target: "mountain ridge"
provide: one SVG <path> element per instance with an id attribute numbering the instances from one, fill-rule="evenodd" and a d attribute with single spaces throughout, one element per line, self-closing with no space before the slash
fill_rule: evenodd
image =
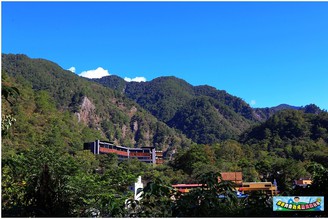
<path id="1" fill-rule="evenodd" d="M 237 139 L 239 135 L 251 127 L 265 121 L 277 112 L 292 107 L 288 105 L 282 105 L 272 108 L 253 108 L 243 100 L 224 91 L 208 85 L 193 86 L 184 80 L 173 76 L 163 76 L 147 82 L 127 82 L 118 76 L 113 75 L 97 79 L 89 79 L 81 77 L 67 70 L 63 69 L 55 63 L 44 59 L 31 59 L 25 55 L 2 54 L 2 58 L 4 71 L 10 75 L 30 84 L 34 90 L 44 90 L 50 93 L 55 100 L 57 107 L 62 110 L 68 110 L 74 114 L 90 127 L 100 130 L 103 136 L 119 144 L 123 144 L 128 146 L 155 145 L 161 149 L 174 148 L 177 143 L 173 143 L 175 136 L 183 142 L 188 142 L 184 136 L 188 136 L 193 141 L 200 144 L 209 144 L 222 141 L 230 138 Z M 303 108 L 309 112 L 319 113 L 321 109 L 314 105 Z M 85 100 L 89 103 L 87 108 L 82 107 Z M 163 134 L 156 134 L 159 126 Z M 168 140 L 164 133 L 171 133 Z M 163 129 L 170 129 L 170 131 L 163 131 Z M 162 142 L 158 142 L 159 138 Z"/>
<path id="2" fill-rule="evenodd" d="M 158 150 L 169 151 L 190 145 L 191 141 L 182 134 L 159 121 L 145 110 L 139 105 L 118 92 L 81 77 L 69 71 L 63 69 L 55 63 L 40 59 L 31 59 L 25 55 L 2 54 L 2 71 L 11 77 L 15 78 L 18 83 L 27 84 L 34 90 L 47 92 L 54 100 L 57 109 L 64 112 L 68 111 L 74 115 L 90 127 L 101 132 L 102 138 L 113 141 L 117 144 L 133 147 L 150 146 L 155 146 Z"/>
<path id="3" fill-rule="evenodd" d="M 135 102 L 147 110 L 157 118 L 171 127 L 181 130 L 185 135 L 190 137 L 197 143 L 201 143 L 205 144 L 223 140 L 227 138 L 222 136 L 227 136 L 235 138 L 252 125 L 257 122 L 250 107 L 244 101 L 225 92 L 216 89 L 210 86 L 193 86 L 184 80 L 173 76 L 168 76 L 156 78 L 148 82 L 139 83 L 135 82 L 124 82 L 116 76 L 107 76 L 99 79 L 94 79 L 96 82 L 113 89 L 118 88 L 118 92 L 122 93 Z M 187 116 L 179 118 L 175 115 L 179 112 L 189 110 L 191 112 L 199 109 L 189 109 L 192 100 L 196 100 L 203 97 L 208 97 L 200 101 L 211 104 L 212 113 L 207 114 L 205 117 L 200 113 L 193 113 L 199 116 L 193 118 L 193 122 Z M 217 121 L 218 119 L 222 122 L 215 122 L 216 125 L 208 129 L 204 126 L 212 121 Z M 192 124 L 200 120 L 205 122 L 195 130 Z M 188 123 L 188 129 L 183 123 Z M 214 129 L 221 130 L 220 134 Z M 180 120 L 184 117 L 184 121 Z M 216 133 L 213 138 L 213 133 Z M 205 133 L 203 130 L 207 130 Z"/>
<path id="4" fill-rule="evenodd" d="M 192 85 L 183 79 L 173 76 L 161 76 L 145 82 L 130 82 L 126 81 L 121 77 L 117 75 L 108 75 L 110 76 L 105 76 L 101 78 L 89 79 L 88 80 L 97 82 L 105 86 L 121 92 L 124 93 L 126 88 L 127 84 L 133 84 L 137 85 L 140 83 L 145 83 L 145 84 L 154 82 L 155 81 L 165 79 L 175 79 L 183 81 L 183 82 L 188 84 L 188 85 L 193 87 L 193 91 L 192 92 L 197 95 L 202 95 L 203 89 L 208 90 L 209 94 L 211 89 L 213 93 L 214 93 L 218 91 L 232 96 L 241 99 L 240 97 L 235 96 L 228 93 L 224 90 L 220 90 L 210 85 L 204 84 L 206 85 Z M 289 109 L 293 109 L 300 110 L 305 107 L 301 106 L 296 106 L 285 103 L 283 103 L 275 106 L 261 107 L 249 107 L 255 110 L 259 110 L 268 109 L 272 110 L 276 112 L 282 110 Z M 307 104 L 311 106 L 311 103 Z M 247 103 L 245 102 L 248 105 Z"/>
<path id="5" fill-rule="evenodd" d="M 137 103 L 148 111 L 161 121 L 172 127 L 179 129 L 183 133 L 197 143 L 205 144 L 230 138 L 237 139 L 237 136 L 252 126 L 263 122 L 279 111 L 290 109 L 302 110 L 304 108 L 282 104 L 275 107 L 265 108 L 253 108 L 242 99 L 232 95 L 223 90 L 219 90 L 209 85 L 204 85 L 194 86 L 182 79 L 172 76 L 162 76 L 146 82 L 128 82 L 116 75 L 111 75 L 98 79 L 91 79 L 94 81 L 108 87 L 118 91 Z M 211 107 L 212 113 L 205 112 L 201 113 L 197 112 L 197 108 L 192 109 L 190 108 L 197 101 L 209 103 L 209 110 Z M 196 127 L 192 124 L 199 124 L 204 123 L 201 127 Z M 208 123 L 212 128 L 209 129 Z M 201 97 L 207 97 L 206 100 Z"/>

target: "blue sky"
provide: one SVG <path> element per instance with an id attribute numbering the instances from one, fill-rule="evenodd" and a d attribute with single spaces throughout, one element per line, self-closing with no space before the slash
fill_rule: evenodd
<path id="1" fill-rule="evenodd" d="M 59 64 L 63 69 L 75 68 L 75 73 L 102 74 L 112 74 L 132 79 L 137 77 L 149 81 L 160 76 L 175 76 L 195 85 L 207 84 L 241 98 L 254 107 L 270 107 L 284 103 L 297 106 L 302 106 L 313 103 L 328 111 L 328 2 L 2 2 L 2 53 L 15 53 L 25 54 L 32 58 L 44 58 Z"/>

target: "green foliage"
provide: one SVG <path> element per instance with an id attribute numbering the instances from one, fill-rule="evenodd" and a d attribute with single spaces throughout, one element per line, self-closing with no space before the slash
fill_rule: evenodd
<path id="1" fill-rule="evenodd" d="M 173 188 L 169 185 L 165 184 L 160 180 L 159 179 L 153 182 L 149 182 L 145 188 L 143 190 L 142 198 L 140 202 L 141 207 L 140 211 L 136 214 L 139 217 L 171 217 L 172 215 L 172 207 L 173 203 L 171 198 L 173 197 L 174 192 Z"/>
<path id="2" fill-rule="evenodd" d="M 250 130 L 243 135 L 241 139 L 244 144 L 248 144 L 255 150 L 267 151 L 273 155 L 286 158 L 290 158 L 301 161 L 312 160 L 321 163 L 325 165 L 326 161 L 326 157 L 328 157 L 328 141 L 327 137 L 328 129 L 327 131 L 328 124 L 327 119 L 328 113 L 324 112 L 317 114 L 310 114 L 294 110 L 285 110 L 274 115 L 264 123 Z"/>
<path id="3" fill-rule="evenodd" d="M 184 135 L 175 131 L 163 123 L 158 122 L 156 118 L 148 113 L 137 104 L 127 98 L 121 93 L 104 87 L 90 80 L 81 77 L 68 71 L 64 70 L 54 63 L 40 59 L 31 59 L 24 55 L 8 55 L 2 54 L 2 68 L 11 77 L 17 79 L 17 84 L 24 84 L 25 87 L 31 86 L 35 94 L 33 102 L 35 106 L 30 105 L 37 113 L 50 112 L 58 110 L 63 112 L 68 111 L 74 113 L 79 118 L 79 122 L 88 125 L 89 128 L 99 130 L 97 136 L 101 133 L 100 138 L 106 138 L 117 143 L 117 144 L 135 147 L 146 146 L 156 146 L 157 150 L 165 148 L 169 151 L 175 148 L 188 146 L 191 142 Z M 122 89 L 126 86 L 124 80 L 113 76 L 113 79 L 116 84 L 116 89 Z M 170 134 L 165 138 L 154 138 L 159 135 L 156 126 L 161 126 L 159 131 L 164 130 Z M 30 135 L 36 141 L 37 136 Z M 26 100 L 31 98 L 24 95 Z M 175 143 L 175 140 L 182 143 L 182 144 Z M 7 92 L 8 95 L 15 92 Z M 96 133 L 86 133 L 87 135 Z M 95 135 L 92 140 L 96 139 Z M 23 128 L 29 129 L 27 126 Z"/>
<path id="4" fill-rule="evenodd" d="M 222 155 L 226 159 L 230 161 L 238 160 L 242 158 L 243 157 L 242 146 L 240 143 L 234 140 L 228 140 L 226 141 L 225 141 L 220 144 L 219 145 Z M 231 154 L 228 154 L 229 153 Z"/>
<path id="5" fill-rule="evenodd" d="M 123 79 L 115 75 L 111 75 L 109 76 L 103 77 L 99 79 L 92 79 L 92 81 L 95 81 L 106 86 L 107 87 L 111 88 L 121 93 L 124 93 L 124 91 L 126 88 L 127 82 Z"/>
<path id="6" fill-rule="evenodd" d="M 176 169 L 180 169 L 182 170 L 189 175 L 193 173 L 195 169 L 200 169 L 200 166 L 207 164 L 209 165 L 213 165 L 216 161 L 213 152 L 209 146 L 197 145 L 193 145 L 188 149 L 183 151 L 179 151 L 175 156 L 175 158 L 172 162 L 171 165 Z"/>
<path id="7" fill-rule="evenodd" d="M 9 100 L 10 98 L 10 97 L 14 99 L 18 99 L 17 98 L 20 94 L 19 90 L 15 87 L 6 86 L 5 84 L 2 84 L 2 91 L 1 89 L 2 94 L 7 101 L 12 105 L 14 104 Z"/>
<path id="8" fill-rule="evenodd" d="M 319 113 L 323 112 L 319 107 L 314 104 L 310 104 L 308 105 L 307 105 L 303 108 L 301 109 L 306 113 L 317 114 L 321 114 Z"/>
<path id="9" fill-rule="evenodd" d="M 124 207 L 124 201 L 129 197 L 126 193 L 127 188 L 136 179 L 136 175 L 129 172 L 122 166 L 105 166 L 106 171 L 102 174 L 95 172 L 98 162 L 94 157 L 89 156 L 89 152 L 78 152 L 75 156 L 71 156 L 60 147 L 40 147 L 40 148 L 27 151 L 23 154 L 18 154 L 14 156 L 3 160 L 3 178 L 2 189 L 3 193 L 2 200 L 3 204 L 2 208 L 4 216 L 43 217 L 75 216 L 82 217 L 89 217 L 96 213 L 102 217 L 121 217 L 125 214 Z"/>
<path id="10" fill-rule="evenodd" d="M 231 138 L 236 138 L 238 134 L 245 130 L 256 121 L 252 108 L 241 99 L 230 95 L 224 91 L 220 91 L 212 87 L 206 86 L 199 86 L 195 87 L 180 79 L 173 77 L 163 77 L 157 78 L 149 82 L 141 83 L 125 83 L 125 89 L 122 90 L 122 85 L 116 85 L 124 82 L 118 82 L 118 76 L 111 76 L 94 80 L 101 84 L 124 93 L 128 97 L 135 101 L 150 112 L 157 118 L 170 126 L 180 130 L 195 142 L 204 144 L 211 143 Z"/>
<path id="11" fill-rule="evenodd" d="M 85 173 L 89 174 L 93 173 L 98 166 L 99 166 L 99 162 L 91 151 L 84 150 L 82 151 L 77 151 L 75 155 L 74 156 L 77 163 L 80 168 L 80 170 L 84 172 Z"/>
<path id="12" fill-rule="evenodd" d="M 190 176 L 189 182 L 195 182 L 196 176 L 201 173 L 214 172 L 240 171 L 244 170 L 248 174 L 244 177 L 248 177 L 254 180 L 258 178 L 258 173 L 256 169 L 255 170 L 254 160 L 250 159 L 244 155 L 250 153 L 245 150 L 241 144 L 234 140 L 228 140 L 219 144 L 211 145 L 193 145 L 188 149 L 179 151 L 175 155 L 175 159 L 169 163 L 176 170 L 181 170 Z"/>
<path id="13" fill-rule="evenodd" d="M 2 91 L 2 214 L 7 217 L 122 217 L 127 216 L 152 217 L 208 217 L 231 216 L 272 216 L 270 199 L 260 194 L 254 194 L 246 199 L 237 200 L 232 183 L 216 180 L 220 172 L 231 171 L 242 171 L 244 181 L 277 181 L 279 190 L 284 194 L 327 195 L 328 131 L 328 113 L 322 111 L 312 104 L 299 109 L 281 110 L 294 107 L 281 106 L 267 111 L 253 110 L 241 99 L 208 86 L 193 87 L 184 81 L 173 77 L 163 77 L 144 83 L 128 83 L 117 77 L 105 79 L 117 92 L 75 75 L 46 60 L 33 60 L 23 55 L 2 55 L 3 68 L 8 74 L 3 74 Z M 104 138 L 128 146 L 154 146 L 158 149 L 163 149 L 167 156 L 175 158 L 167 164 L 155 166 L 148 165 L 135 159 L 119 162 L 117 155 L 110 154 L 94 156 L 91 152 L 82 150 L 83 143 Z M 142 200 L 129 202 L 134 206 L 134 212 L 128 212 L 124 203 L 133 196 L 127 189 L 139 175 L 147 185 Z M 183 195 L 174 190 L 170 185 L 178 183 L 199 183 L 207 185 Z M 302 190 L 292 188 L 293 179 L 311 176 L 313 180 L 312 186 Z M 271 117 L 260 125 L 255 125 L 258 120 L 255 113 L 261 118 L 268 113 Z M 144 107 L 159 118 L 161 122 L 140 107 Z M 136 101 L 139 105 L 126 98 L 123 94 Z M 199 144 L 194 144 L 185 135 L 192 139 Z M 178 129 L 169 128 L 165 122 Z"/>
<path id="14" fill-rule="evenodd" d="M 11 170 L 7 177 L 12 177 L 12 184 L 21 186 L 20 187 L 17 194 L 20 198 L 18 199 L 10 193 L 12 186 L 5 183 L 2 184 L 3 193 L 7 195 L 7 199 L 6 201 L 14 199 L 17 203 L 8 202 L 8 205 L 4 205 L 3 208 L 4 215 L 8 214 L 15 216 L 62 216 L 69 215 L 68 192 L 66 185 L 69 175 L 74 173 L 76 169 L 73 164 L 71 159 L 58 149 L 51 149 L 43 146 L 42 148 L 28 151 L 24 154 L 17 155 L 7 159 L 3 159 L 4 167 Z"/>
<path id="15" fill-rule="evenodd" d="M 123 167 L 115 170 L 113 166 L 103 166 L 104 172 L 103 176 L 96 172 L 100 163 L 92 153 L 82 151 L 83 143 L 100 137 L 99 133 L 78 122 L 74 115 L 66 111 L 58 111 L 55 106 L 55 100 L 45 91 L 33 91 L 28 84 L 21 83 L 17 84 L 8 78 L 11 83 L 20 90 L 20 96 L 13 105 L 3 104 L 2 112 L 11 112 L 16 121 L 11 129 L 11 134 L 2 139 L 2 216 L 27 217 L 66 217 L 70 216 L 89 217 L 96 214 L 109 217 L 115 216 L 119 217 L 125 214 L 124 209 L 124 202 L 128 195 L 125 188 L 134 181 L 137 176 L 125 171 Z"/>
<path id="16" fill-rule="evenodd" d="M 250 195 L 244 200 L 240 200 L 240 205 L 241 207 L 238 216 L 243 217 L 269 217 L 276 216 L 272 209 L 272 197 L 269 196 L 262 193 L 258 191 L 250 193 Z"/>
<path id="17" fill-rule="evenodd" d="M 237 203 L 237 197 L 234 191 L 233 186 L 230 182 L 223 181 L 218 184 L 218 174 L 214 172 L 207 172 L 209 173 L 200 174 L 197 178 L 198 183 L 203 184 L 203 187 L 191 190 L 189 193 L 184 194 L 179 197 L 176 203 L 173 216 L 178 217 L 218 217 L 231 216 L 235 215 L 233 212 Z"/>
<path id="18" fill-rule="evenodd" d="M 50 96 L 48 92 L 44 91 L 38 91 L 40 92 L 36 92 L 35 100 L 36 106 L 36 111 L 40 113 L 44 113 L 45 112 L 50 113 L 55 111 L 56 109 L 55 105 L 52 98 Z"/>
<path id="19" fill-rule="evenodd" d="M 328 168 L 327 168 L 320 164 L 316 163 L 311 163 L 311 164 L 307 166 L 307 168 L 311 173 L 313 178 L 313 182 L 311 186 L 312 189 L 316 191 L 315 194 L 320 195 L 324 195 L 325 197 L 328 193 L 327 182 L 328 184 Z"/>
<path id="20" fill-rule="evenodd" d="M 134 100 L 139 104 L 150 112 L 160 120 L 166 122 L 170 120 L 178 109 L 191 98 L 193 92 L 192 90 L 192 86 L 186 82 L 180 79 L 173 77 L 161 77 L 157 78 L 150 82 L 140 83 L 127 83 L 125 93 L 128 97 Z"/>
<path id="21" fill-rule="evenodd" d="M 218 90 L 213 87 L 206 85 L 202 85 L 204 86 L 200 86 L 194 87 L 195 92 L 197 96 L 205 96 L 210 97 L 223 104 L 232 110 L 236 113 L 242 116 L 248 120 L 254 121 L 258 121 L 258 119 L 254 114 L 254 112 L 252 108 L 244 101 L 242 99 L 235 96 L 229 95 L 226 91 L 222 90 Z"/>
<path id="22" fill-rule="evenodd" d="M 229 139 L 236 139 L 238 135 L 247 128 L 250 124 L 250 122 L 230 109 L 226 106 L 214 99 L 209 97 L 197 97 L 192 100 L 178 111 L 169 123 L 169 125 L 176 128 L 180 130 L 184 133 L 190 138 L 197 143 L 210 144 L 224 140 Z"/>

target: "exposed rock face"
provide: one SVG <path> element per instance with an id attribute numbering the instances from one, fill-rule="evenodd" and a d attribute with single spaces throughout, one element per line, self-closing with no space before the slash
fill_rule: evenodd
<path id="1" fill-rule="evenodd" d="M 133 126 L 133 132 L 137 132 L 138 130 L 138 121 L 134 121 Z"/>
<path id="2" fill-rule="evenodd" d="M 131 119 L 132 118 L 134 114 L 135 116 L 135 112 L 136 113 L 138 109 L 134 106 L 130 109 L 129 115 Z"/>
<path id="3" fill-rule="evenodd" d="M 80 112 L 78 113 L 77 114 L 79 122 L 81 121 L 85 124 L 90 125 L 96 120 L 95 109 L 96 109 L 93 103 L 85 96 L 83 99 L 81 106 Z"/>

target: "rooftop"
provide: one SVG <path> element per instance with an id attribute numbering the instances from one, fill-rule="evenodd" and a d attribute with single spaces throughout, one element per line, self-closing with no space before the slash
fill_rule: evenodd
<path id="1" fill-rule="evenodd" d="M 222 176 L 222 180 L 228 181 L 241 182 L 242 182 L 242 172 L 222 172 L 221 175 Z M 220 177 L 218 180 L 220 181 Z"/>

